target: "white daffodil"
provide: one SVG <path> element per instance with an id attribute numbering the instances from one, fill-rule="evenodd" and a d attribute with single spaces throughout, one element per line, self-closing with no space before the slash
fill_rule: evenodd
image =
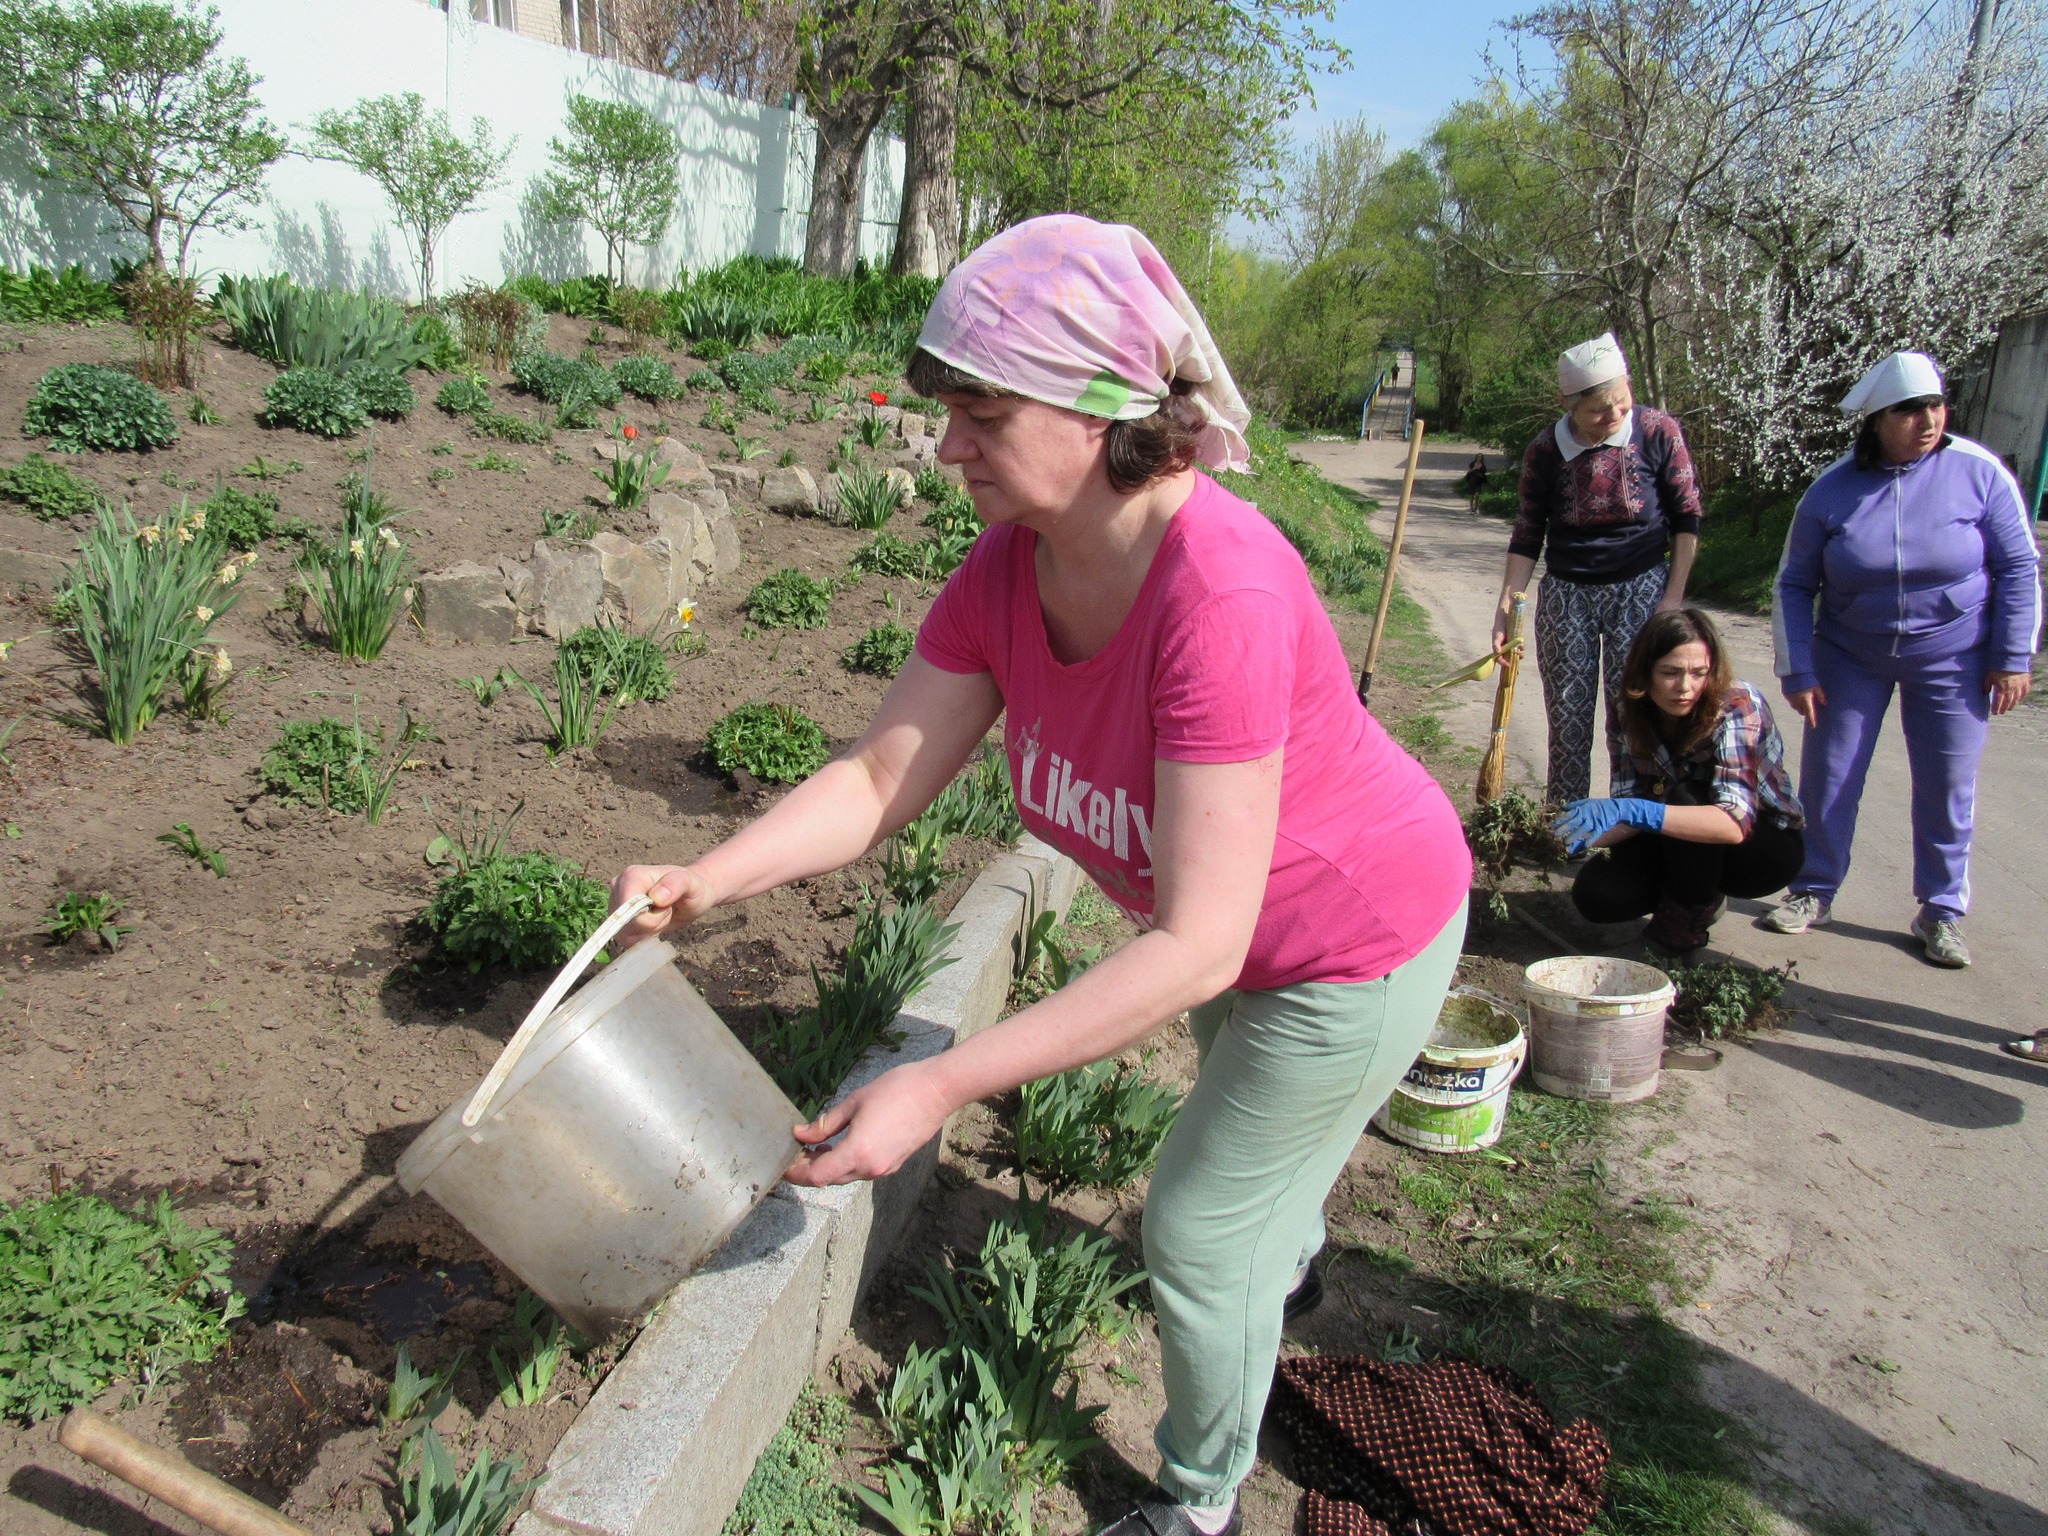
<path id="1" fill-rule="evenodd" d="M 209 624 L 215 616 L 215 611 L 209 607 L 202 605 L 193 609 L 193 616 L 202 625 Z"/>
<path id="2" fill-rule="evenodd" d="M 365 545 L 361 539 L 355 539 L 350 541 L 349 547 L 351 556 L 358 560 L 365 559 Z"/>

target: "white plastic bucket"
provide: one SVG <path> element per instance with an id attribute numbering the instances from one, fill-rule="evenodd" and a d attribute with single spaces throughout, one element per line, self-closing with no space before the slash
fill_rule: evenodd
<path id="1" fill-rule="evenodd" d="M 1473 1152 L 1498 1142 L 1508 1113 L 1510 1087 L 1525 1060 L 1527 1041 L 1517 1016 L 1504 1002 L 1472 989 L 1458 987 L 1449 994 L 1423 1051 L 1373 1121 L 1388 1136 L 1419 1149 L 1450 1153 Z"/>
<path id="2" fill-rule="evenodd" d="M 1650 1097 L 1659 1085 L 1666 1015 L 1676 992 L 1667 974 L 1647 964 L 1600 956 L 1562 956 L 1527 966 L 1521 993 L 1529 1010 L 1532 1076 L 1538 1087 L 1551 1093 L 1588 1100 L 1626 1102 Z"/>
<path id="3" fill-rule="evenodd" d="M 633 947 L 566 1003 L 555 1006 L 598 949 L 645 904 L 628 904 L 608 919 L 545 993 L 479 1088 L 443 1113 L 402 1156 L 396 1173 L 405 1190 L 427 1192 L 569 1323 L 593 1338 L 638 1319 L 725 1240 L 777 1182 L 799 1150 L 791 1129 L 803 1117 L 674 966 L 675 951 L 651 939 Z"/>

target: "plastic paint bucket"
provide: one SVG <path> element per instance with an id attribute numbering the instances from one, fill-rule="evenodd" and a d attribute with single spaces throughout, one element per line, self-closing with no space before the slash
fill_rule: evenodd
<path id="1" fill-rule="evenodd" d="M 1502 1001 L 1472 989 L 1457 988 L 1448 996 L 1424 1049 L 1373 1121 L 1389 1137 L 1420 1149 L 1450 1153 L 1473 1152 L 1493 1145 L 1500 1138 L 1508 1110 L 1509 1090 L 1526 1057 L 1527 1039 L 1515 1012 Z"/>
<path id="2" fill-rule="evenodd" d="M 1586 1100 L 1624 1102 L 1650 1097 L 1659 1085 L 1666 1015 L 1676 991 L 1667 974 L 1647 964 L 1599 956 L 1562 956 L 1534 963 L 1526 971 L 1521 993 L 1529 1011 L 1532 1077 L 1543 1091 Z"/>

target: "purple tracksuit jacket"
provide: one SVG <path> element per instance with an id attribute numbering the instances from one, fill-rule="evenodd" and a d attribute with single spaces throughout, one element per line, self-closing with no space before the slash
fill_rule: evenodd
<path id="1" fill-rule="evenodd" d="M 1799 502 L 1777 579 L 1774 609 L 1777 672 L 1787 693 L 1815 686 L 1812 646 L 1815 634 L 1854 654 L 1929 659 L 1985 648 L 1987 670 L 2027 671 L 2036 647 L 2041 620 L 2038 556 L 2024 500 L 2015 479 L 1988 449 L 1951 434 L 1940 447 L 1909 466 L 1863 471 L 1846 455 L 1824 471 Z"/>
<path id="2" fill-rule="evenodd" d="M 1959 918 L 1967 911 L 1976 778 L 1989 716 L 1985 673 L 2029 671 L 2041 624 L 2039 558 L 2025 504 L 2014 478 L 1988 450 L 1951 435 L 1937 449 L 1907 466 L 1861 470 L 1847 457 L 1823 472 L 1798 505 L 1777 581 L 1774 608 L 1777 672 L 1787 693 L 1820 686 L 1827 700 L 1803 738 L 1799 798 L 1807 814 L 1805 865 L 1789 888 L 1831 900 L 1847 875 L 1863 785 L 1885 716 L 1897 691 L 1911 772 L 1914 893 L 1929 916 Z"/>

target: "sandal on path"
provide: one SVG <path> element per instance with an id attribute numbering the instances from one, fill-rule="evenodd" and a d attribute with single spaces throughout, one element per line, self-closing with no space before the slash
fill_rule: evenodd
<path id="1" fill-rule="evenodd" d="M 2048 1064 L 2048 1030 L 2029 1037 L 2003 1042 L 2002 1049 L 2007 1053 L 2028 1060 Z"/>

